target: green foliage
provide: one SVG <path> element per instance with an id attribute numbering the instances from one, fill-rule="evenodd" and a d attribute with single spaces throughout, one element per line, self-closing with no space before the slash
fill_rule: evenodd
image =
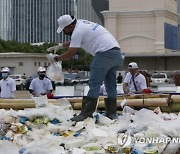
<path id="1" fill-rule="evenodd" d="M 63 61 L 62 66 L 63 68 L 67 69 L 71 69 L 76 70 L 74 69 L 89 71 L 90 69 L 90 64 L 92 60 L 92 56 L 84 51 L 83 49 L 79 49 L 78 53 L 77 51 L 78 59 L 75 59 L 74 57 L 67 61 Z M 67 49 L 62 49 L 64 50 L 60 50 L 56 53 L 58 54 L 61 54 L 65 52 L 66 52 Z"/>
<path id="2" fill-rule="evenodd" d="M 74 60 L 74 64 L 75 68 L 79 69 L 80 70 L 85 70 L 89 71 L 90 67 L 90 64 L 92 60 L 92 56 L 91 55 L 86 53 L 83 49 L 79 49 L 78 54 L 79 59 L 78 60 Z"/>
<path id="3" fill-rule="evenodd" d="M 39 45 L 32 45 L 29 43 L 20 43 L 13 40 L 14 41 L 5 41 L 0 39 L 0 53 L 13 52 L 31 53 L 44 53 L 44 54 L 48 53 L 46 49 L 55 45 L 57 45 L 58 44 L 53 42 L 47 43 L 42 43 L 44 44 L 37 46 Z M 90 65 L 92 58 L 92 56 L 86 53 L 83 49 L 79 49 L 78 53 L 78 59 L 73 58 L 67 61 L 64 61 L 62 64 L 64 69 L 76 69 L 89 71 Z M 65 49 L 58 51 L 57 54 L 61 54 L 65 52 L 67 50 Z"/>

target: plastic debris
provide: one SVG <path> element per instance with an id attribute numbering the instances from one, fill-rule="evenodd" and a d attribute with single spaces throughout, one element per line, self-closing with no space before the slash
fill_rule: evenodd
<path id="1" fill-rule="evenodd" d="M 179 138 L 180 130 L 180 114 L 178 115 L 170 113 L 163 113 L 157 109 L 156 112 L 150 110 L 144 109 L 136 111 L 128 107 L 124 107 L 124 111 L 122 115 L 119 115 L 117 120 L 111 120 L 98 112 L 94 114 L 95 118 L 88 118 L 83 121 L 74 124 L 74 123 L 68 119 L 74 114 L 74 111 L 68 107 L 70 104 L 65 102 L 62 106 L 56 106 L 48 105 L 47 107 L 21 110 L 17 111 L 11 110 L 8 111 L 0 110 L 0 114 L 3 118 L 4 122 L 1 122 L 1 128 L 0 143 L 0 151 L 5 150 L 8 146 L 2 147 L 6 144 L 13 149 L 10 153 L 5 154 L 15 154 L 41 153 L 45 154 L 47 153 L 56 154 L 63 153 L 61 154 L 70 153 L 74 154 L 97 153 L 125 153 L 140 154 L 144 153 L 151 154 L 159 153 L 168 154 L 178 150 L 180 146 L 180 144 L 174 144 L 170 139 L 168 143 L 139 143 L 141 137 L 143 139 L 150 138 Z M 11 127 L 6 127 L 6 122 L 12 122 L 7 125 Z"/>
<path id="2" fill-rule="evenodd" d="M 47 125 L 49 123 L 49 119 L 45 117 L 38 117 L 34 119 L 33 122 L 35 124 L 43 124 Z"/>
<path id="3" fill-rule="evenodd" d="M 120 146 L 118 145 L 108 144 L 104 146 L 104 148 L 107 152 L 114 153 L 118 153 L 120 149 Z"/>
<path id="4" fill-rule="evenodd" d="M 5 136 L 0 136 L 0 140 L 9 140 L 11 139 Z"/>
<path id="5" fill-rule="evenodd" d="M 20 117 L 19 120 L 20 123 L 25 124 L 26 122 L 27 120 L 28 122 L 28 118 L 26 117 Z"/>
<path id="6" fill-rule="evenodd" d="M 54 119 L 49 122 L 55 125 L 61 122 L 59 120 L 55 118 L 56 119 Z"/>
<path id="7" fill-rule="evenodd" d="M 47 95 L 43 95 L 43 96 L 36 97 L 32 97 L 33 101 L 34 100 L 36 108 L 41 107 L 46 107 L 48 104 L 48 100 Z"/>
<path id="8" fill-rule="evenodd" d="M 7 131 L 11 124 L 8 123 L 8 124 L 3 121 L 0 121 L 0 135 L 5 135 Z"/>

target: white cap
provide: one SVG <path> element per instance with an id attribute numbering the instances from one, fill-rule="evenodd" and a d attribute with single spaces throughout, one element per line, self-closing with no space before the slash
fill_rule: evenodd
<path id="1" fill-rule="evenodd" d="M 75 21 L 75 17 L 73 20 L 70 15 L 62 15 L 64 16 L 60 16 L 57 20 L 59 26 L 57 30 L 57 33 L 60 33 L 65 27 L 69 25 L 74 21 Z"/>
<path id="2" fill-rule="evenodd" d="M 138 67 L 137 63 L 133 62 L 131 62 L 130 64 L 129 62 L 128 68 L 137 69 Z"/>
<path id="3" fill-rule="evenodd" d="M 46 68 L 44 67 L 39 67 L 38 70 L 38 72 L 45 72 L 46 70 Z"/>
<path id="4" fill-rule="evenodd" d="M 10 72 L 10 69 L 8 67 L 4 67 L 1 72 Z"/>

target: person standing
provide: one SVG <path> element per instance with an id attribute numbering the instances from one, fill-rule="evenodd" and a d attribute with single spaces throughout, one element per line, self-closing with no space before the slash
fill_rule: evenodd
<path id="1" fill-rule="evenodd" d="M 123 62 L 119 44 L 109 31 L 100 25 L 96 23 L 90 21 L 84 20 L 78 20 L 73 16 L 68 15 L 64 15 L 59 17 L 58 22 L 59 26 L 57 30 L 58 34 L 62 31 L 67 35 L 71 36 L 71 41 L 64 43 L 60 43 L 59 45 L 46 49 L 50 52 L 55 52 L 60 49 L 64 48 L 68 48 L 67 52 L 64 53 L 58 56 L 52 56 L 52 59 L 56 61 L 63 61 L 69 59 L 75 55 L 79 48 L 82 48 L 93 56 L 93 59 L 90 68 L 90 76 L 89 87 L 90 87 L 87 96 L 83 96 L 81 113 L 77 116 L 70 119 L 77 122 L 83 120 L 88 117 L 92 117 L 92 115 L 96 108 L 97 104 L 97 100 L 99 96 L 100 87 L 104 81 L 108 97 L 105 100 L 105 106 L 106 116 L 112 119 L 116 118 L 117 106 L 116 73 L 119 68 Z"/>
<path id="2" fill-rule="evenodd" d="M 53 89 L 51 81 L 47 78 L 46 77 L 46 68 L 44 67 L 39 67 L 37 71 L 38 73 L 38 77 L 33 79 L 30 85 L 29 90 L 32 95 L 36 97 L 40 96 L 47 95 L 47 96 L 51 94 Z"/>
<path id="3" fill-rule="evenodd" d="M 14 80 L 15 79 L 13 79 L 9 77 L 10 69 L 8 67 L 4 67 L 1 72 L 2 78 L 0 81 L 0 97 L 3 98 L 15 98 L 16 84 Z"/>
<path id="4" fill-rule="evenodd" d="M 120 72 L 117 78 L 117 83 L 120 83 L 118 84 L 122 83 L 123 78 Z"/>
<path id="5" fill-rule="evenodd" d="M 130 64 L 129 62 L 128 68 L 129 72 L 126 74 L 123 85 L 123 90 L 125 94 L 132 93 L 144 93 L 145 89 L 147 89 L 147 86 L 145 77 L 140 73 L 139 74 L 138 67 L 137 63 L 133 62 L 131 62 Z"/>

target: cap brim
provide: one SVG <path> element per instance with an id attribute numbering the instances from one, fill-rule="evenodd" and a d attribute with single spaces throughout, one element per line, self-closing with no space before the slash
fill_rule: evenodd
<path id="1" fill-rule="evenodd" d="M 61 31 L 65 28 L 59 27 L 58 26 L 57 33 L 63 32 Z"/>

